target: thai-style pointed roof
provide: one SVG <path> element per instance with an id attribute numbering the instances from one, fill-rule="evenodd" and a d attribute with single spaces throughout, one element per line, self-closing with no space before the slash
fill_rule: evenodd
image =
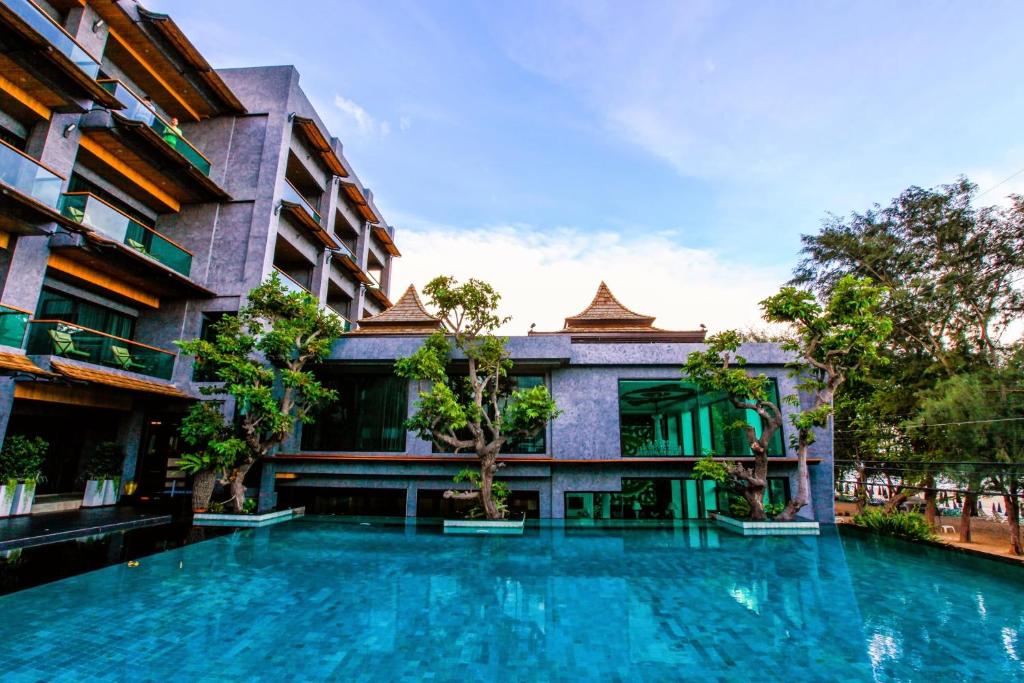
<path id="1" fill-rule="evenodd" d="M 565 325 L 563 331 L 579 331 L 618 330 L 641 331 L 645 330 L 658 331 L 652 326 L 656 317 L 643 315 L 631 310 L 622 304 L 602 280 L 591 303 L 582 311 L 576 315 L 565 318 Z"/>
<path id="2" fill-rule="evenodd" d="M 390 307 L 378 314 L 364 318 L 359 321 L 359 328 L 354 334 L 431 334 L 442 328 L 441 320 L 427 311 L 414 286 L 410 285 L 400 298 Z"/>

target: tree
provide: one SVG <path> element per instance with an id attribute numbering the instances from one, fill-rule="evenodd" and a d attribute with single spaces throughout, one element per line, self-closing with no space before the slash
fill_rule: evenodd
<path id="1" fill-rule="evenodd" d="M 183 352 L 195 356 L 215 373 L 219 385 L 202 389 L 204 394 L 234 397 L 238 421 L 237 429 L 232 424 L 227 437 L 213 436 L 209 448 L 224 453 L 233 453 L 237 456 L 226 469 L 224 483 L 229 486 L 235 511 L 241 513 L 245 500 L 244 479 L 251 466 L 281 444 L 293 431 L 297 423 L 312 423 L 312 411 L 323 404 L 336 399 L 336 392 L 323 387 L 309 368 L 327 356 L 334 341 L 342 334 L 343 324 L 339 317 L 321 308 L 314 297 L 304 292 L 287 292 L 276 273 L 270 279 L 249 292 L 247 304 L 235 315 L 226 315 L 213 325 L 213 340 L 196 339 L 177 343 Z"/>
<path id="2" fill-rule="evenodd" d="M 790 286 L 783 287 L 779 293 L 762 301 L 763 318 L 768 322 L 789 324 L 793 328 L 794 338 L 782 343 L 782 347 L 796 356 L 792 371 L 800 379 L 799 390 L 811 396 L 811 407 L 791 415 L 791 421 L 796 430 L 795 443 L 798 459 L 797 494 L 790 498 L 778 519 L 790 520 L 811 500 L 807 458 L 808 450 L 815 440 L 815 430 L 826 427 L 833 411 L 832 403 L 837 389 L 849 378 L 863 374 L 883 360 L 879 351 L 892 329 L 892 320 L 879 312 L 886 291 L 868 279 L 848 275 L 838 279 L 825 303 L 820 303 L 812 292 Z M 786 397 L 791 402 L 796 402 L 796 397 Z"/>
<path id="3" fill-rule="evenodd" d="M 960 542 L 971 542 L 970 521 L 976 509 L 979 489 L 983 486 L 1003 496 L 1007 516 L 1010 552 L 1015 555 L 1024 555 L 1020 535 L 1020 502 L 1024 487 L 1024 426 L 1020 421 L 1024 412 L 1024 346 L 1018 344 L 1016 351 L 996 368 L 987 368 L 945 379 L 924 397 L 920 416 L 907 427 L 916 427 L 925 433 L 932 447 L 943 452 L 963 464 L 954 472 L 956 479 L 968 485 L 964 503 L 960 528 Z"/>
<path id="4" fill-rule="evenodd" d="M 922 430 L 905 428 L 918 417 L 923 399 L 941 382 L 958 374 L 998 365 L 1006 328 L 1024 314 L 1024 295 L 1016 284 L 1024 271 L 1024 197 L 1013 196 L 1009 207 L 973 207 L 977 187 L 962 177 L 955 183 L 928 190 L 911 186 L 884 208 L 879 206 L 845 218 L 830 216 L 819 234 L 802 237 L 804 258 L 795 271 L 794 284 L 807 284 L 826 297 L 844 275 L 868 275 L 887 289 L 886 314 L 893 319 L 893 331 L 883 352 L 888 362 L 864 381 L 849 380 L 842 392 L 857 395 L 858 401 L 837 400 L 837 458 L 854 459 L 868 453 L 874 461 L 896 459 L 907 451 L 870 453 L 879 439 L 896 439 L 909 447 L 925 492 L 927 517 L 934 524 L 936 478 L 942 470 L 932 462 L 950 459 Z M 974 497 L 979 479 L 963 476 L 964 469 L 953 471 L 968 487 L 968 497 Z M 969 533 L 970 516 L 961 520 L 962 533 Z"/>
<path id="5" fill-rule="evenodd" d="M 500 519 L 503 515 L 494 498 L 495 475 L 502 464 L 496 461 L 503 445 L 512 437 L 528 438 L 536 434 L 560 413 L 545 386 L 513 391 L 507 391 L 507 379 L 513 365 L 506 348 L 507 339 L 493 333 L 510 319 L 496 315 L 500 296 L 488 283 L 473 278 L 461 284 L 450 276 L 439 276 L 422 290 L 447 328 L 432 335 L 411 355 L 395 362 L 396 375 L 420 382 L 426 388 L 420 391 L 415 412 L 405 424 L 422 437 L 458 451 L 472 450 L 479 459 L 480 472 L 477 491 L 447 494 L 478 501 L 487 519 Z M 452 355 L 456 352 L 466 359 L 467 375 L 454 372 Z"/>
<path id="6" fill-rule="evenodd" d="M 182 421 L 180 432 L 183 440 L 191 449 L 181 457 L 179 467 L 182 471 L 193 476 L 193 511 L 200 512 L 207 510 L 217 481 L 227 482 L 232 468 L 245 454 L 247 446 L 244 440 L 235 436 L 233 426 L 225 420 L 222 403 L 215 401 L 202 401 L 193 405 Z"/>
<path id="7" fill-rule="evenodd" d="M 701 460 L 695 467 L 695 473 L 700 477 L 715 480 L 742 496 L 750 506 L 750 517 L 754 520 L 766 519 L 763 503 L 764 492 L 767 486 L 768 450 L 772 438 L 783 422 L 781 411 L 770 399 L 769 390 L 770 380 L 763 374 L 752 376 L 743 369 L 747 360 L 737 353 L 742 342 L 742 335 L 735 331 L 726 331 L 707 338 L 705 350 L 689 353 L 682 374 L 705 392 L 724 392 L 735 409 L 755 411 L 760 421 L 760 434 L 750 425 L 742 421 L 732 426 L 743 429 L 754 460 L 753 467 L 749 468 L 737 461 L 718 462 L 710 459 Z"/>

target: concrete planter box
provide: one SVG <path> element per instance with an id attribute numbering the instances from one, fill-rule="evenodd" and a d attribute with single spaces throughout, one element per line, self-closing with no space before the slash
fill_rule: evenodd
<path id="1" fill-rule="evenodd" d="M 495 535 L 523 535 L 525 526 L 525 518 L 518 520 L 444 520 L 444 533 L 455 535 L 488 534 Z"/>
<path id="2" fill-rule="evenodd" d="M 20 482 L 15 486 L 10 516 L 17 516 L 30 514 L 34 500 L 36 488 L 36 481 Z"/>
<path id="3" fill-rule="evenodd" d="M 260 527 L 287 521 L 295 517 L 304 515 L 304 507 L 282 510 L 260 514 L 206 513 L 194 513 L 193 518 L 193 525 L 199 526 Z"/>
<path id="4" fill-rule="evenodd" d="M 87 480 L 85 490 L 81 507 L 96 507 L 114 505 L 116 502 L 116 488 L 117 484 L 115 480 L 108 479 L 104 480 Z"/>
<path id="5" fill-rule="evenodd" d="M 726 529 L 731 532 L 746 536 L 779 536 L 820 535 L 820 524 L 815 521 L 791 521 L 787 522 L 765 521 L 756 521 L 740 520 L 719 514 L 715 520 L 717 525 Z"/>
<path id="6" fill-rule="evenodd" d="M 14 500 L 16 484 L 10 485 L 6 482 L 0 486 L 0 518 L 7 517 L 11 515 Z"/>

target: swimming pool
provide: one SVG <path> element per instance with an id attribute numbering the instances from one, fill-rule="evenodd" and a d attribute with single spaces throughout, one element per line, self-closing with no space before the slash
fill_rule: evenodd
<path id="1" fill-rule="evenodd" d="M 848 536 L 826 527 L 821 537 L 743 538 L 701 524 L 655 529 L 532 528 L 522 537 L 444 537 L 435 528 L 306 518 L 267 528 L 248 530 L 143 558 L 138 568 L 119 565 L 0 597 L 0 663 L 3 680 L 246 680 L 623 681 L 918 680 L 1015 679 L 1024 677 L 1024 570 L 879 539 Z"/>

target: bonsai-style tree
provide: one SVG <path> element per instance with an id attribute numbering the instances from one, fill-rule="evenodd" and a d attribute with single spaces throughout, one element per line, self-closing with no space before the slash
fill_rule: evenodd
<path id="1" fill-rule="evenodd" d="M 737 353 L 742 341 L 742 335 L 736 331 L 727 331 L 708 337 L 706 350 L 690 353 L 682 371 L 684 376 L 695 383 L 705 392 L 724 392 L 735 409 L 755 411 L 760 421 L 760 435 L 752 424 L 740 420 L 733 427 L 743 429 L 754 459 L 753 468 L 736 461 L 717 461 L 709 456 L 696 464 L 694 473 L 699 477 L 714 480 L 743 497 L 749 505 L 751 520 L 764 520 L 766 516 L 763 504 L 763 496 L 767 485 L 768 449 L 772 438 L 781 426 L 783 418 L 779 408 L 769 399 L 770 380 L 763 374 L 752 376 L 743 369 L 746 359 Z"/>
<path id="2" fill-rule="evenodd" d="M 235 436 L 231 425 L 225 421 L 221 402 L 203 401 L 195 403 L 182 421 L 180 431 L 183 441 L 190 447 L 190 451 L 182 456 L 178 467 L 185 473 L 193 476 L 193 512 L 203 512 L 208 508 L 217 480 L 227 481 L 232 467 L 244 456 L 247 445 L 244 440 Z"/>
<path id="3" fill-rule="evenodd" d="M 281 444 L 293 431 L 297 422 L 312 422 L 311 412 L 322 404 L 336 399 L 336 392 L 323 387 L 308 368 L 326 357 L 333 342 L 343 333 L 343 323 L 339 317 L 322 309 L 312 295 L 302 292 L 287 292 L 276 273 L 270 279 L 249 292 L 247 304 L 235 315 L 227 315 L 213 325 L 213 340 L 196 339 L 177 343 L 183 352 L 197 357 L 206 366 L 212 368 L 219 384 L 201 390 L 204 394 L 234 397 L 239 426 L 230 430 L 226 438 L 214 436 L 208 446 L 222 455 L 235 454 L 234 460 L 226 469 L 223 483 L 229 486 L 235 511 L 241 513 L 245 500 L 244 479 L 251 466 Z"/>
<path id="4" fill-rule="evenodd" d="M 492 334 L 510 319 L 499 317 L 496 312 L 501 296 L 487 283 L 473 278 L 461 284 L 452 277 L 440 275 L 422 290 L 447 328 L 428 337 L 416 352 L 395 362 L 396 375 L 418 381 L 424 388 L 419 394 L 415 412 L 405 425 L 420 436 L 459 452 L 472 450 L 479 458 L 480 472 L 478 481 L 463 476 L 479 488 L 475 491 L 445 493 L 450 497 L 477 501 L 487 519 L 499 519 L 504 515 L 494 499 L 495 475 L 502 465 L 496 461 L 503 445 L 511 438 L 528 438 L 538 433 L 559 412 L 546 387 L 540 386 L 508 392 L 507 379 L 513 364 L 506 349 L 507 339 Z M 453 372 L 452 353 L 456 351 L 467 364 L 467 375 Z"/>
<path id="5" fill-rule="evenodd" d="M 811 396 L 811 407 L 793 414 L 790 419 L 797 432 L 793 440 L 798 455 L 798 474 L 797 493 L 788 501 L 778 520 L 791 520 L 810 500 L 810 487 L 807 460 L 808 449 L 815 439 L 815 430 L 826 427 L 833 411 L 833 400 L 836 390 L 849 378 L 858 376 L 882 361 L 881 348 L 892 329 L 892 321 L 879 311 L 886 291 L 868 279 L 847 275 L 837 281 L 823 305 L 811 292 L 788 286 L 760 303 L 766 322 L 790 324 L 794 334 L 793 338 L 782 343 L 782 347 L 797 357 L 792 365 L 793 373 L 800 379 L 799 390 Z M 799 397 L 791 396 L 785 400 L 799 406 Z"/>

